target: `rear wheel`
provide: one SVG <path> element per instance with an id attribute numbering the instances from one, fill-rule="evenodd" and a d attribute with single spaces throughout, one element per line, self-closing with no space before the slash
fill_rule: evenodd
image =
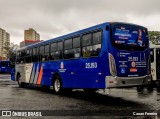
<path id="1" fill-rule="evenodd" d="M 60 76 L 56 75 L 53 79 L 53 88 L 54 92 L 58 94 L 62 92 L 63 87 L 62 86 L 62 82 Z"/>
<path id="2" fill-rule="evenodd" d="M 25 84 L 22 82 L 22 78 L 20 74 L 18 74 L 17 79 L 19 87 L 24 87 Z"/>

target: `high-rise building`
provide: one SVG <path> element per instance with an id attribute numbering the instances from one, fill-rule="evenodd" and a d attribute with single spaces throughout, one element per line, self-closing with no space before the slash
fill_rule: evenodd
<path id="1" fill-rule="evenodd" d="M 10 42 L 10 34 L 5 31 L 4 29 L 0 28 L 0 58 L 5 57 L 6 57 L 4 46 L 6 45 L 4 44 L 8 42 L 9 44 Z"/>
<path id="2" fill-rule="evenodd" d="M 24 42 L 23 40 L 20 44 L 20 47 L 22 47 L 33 44 L 39 42 L 40 42 L 40 37 L 39 33 L 36 32 L 33 28 L 29 28 L 29 29 L 24 31 Z"/>
<path id="3" fill-rule="evenodd" d="M 29 29 L 24 31 L 24 40 L 31 40 L 35 41 L 40 40 L 40 36 L 39 33 L 36 32 L 33 28 L 29 28 Z"/>

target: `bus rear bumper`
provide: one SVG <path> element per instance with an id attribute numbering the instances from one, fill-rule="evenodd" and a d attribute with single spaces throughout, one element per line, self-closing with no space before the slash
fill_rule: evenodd
<path id="1" fill-rule="evenodd" d="M 151 80 L 151 75 L 144 75 L 146 76 L 136 77 L 124 77 L 110 76 L 106 76 L 105 83 L 106 81 L 106 88 L 114 88 L 118 87 L 116 88 L 121 87 L 129 87 L 141 85 L 145 85 L 150 84 Z"/>

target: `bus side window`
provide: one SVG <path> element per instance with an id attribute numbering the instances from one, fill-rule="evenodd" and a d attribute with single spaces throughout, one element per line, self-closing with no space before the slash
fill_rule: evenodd
<path id="1" fill-rule="evenodd" d="M 44 60 L 47 61 L 49 60 L 49 44 L 47 45 L 45 45 L 45 51 L 44 56 Z"/>
<path id="2" fill-rule="evenodd" d="M 74 58 L 74 50 L 72 44 L 72 39 L 68 39 L 64 41 L 64 57 L 65 59 L 69 59 Z"/>
<path id="3" fill-rule="evenodd" d="M 38 62 L 38 58 L 39 60 L 38 55 L 38 48 L 36 47 L 37 48 L 33 48 L 33 49 L 32 62 Z"/>
<path id="4" fill-rule="evenodd" d="M 83 35 L 82 40 L 82 47 L 83 47 L 82 51 L 83 57 L 88 58 L 86 57 L 90 57 L 91 53 L 90 55 L 91 46 L 90 48 L 91 43 L 92 35 L 91 33 L 89 34 Z"/>
<path id="5" fill-rule="evenodd" d="M 63 42 L 61 41 L 62 42 L 58 42 L 58 47 L 59 59 L 62 59 L 63 57 Z"/>
<path id="6" fill-rule="evenodd" d="M 92 49 L 91 56 L 98 56 L 101 50 L 101 40 L 102 32 L 100 31 L 96 32 L 93 33 L 93 37 L 92 41 L 93 39 L 92 44 L 93 42 Z"/>
<path id="7" fill-rule="evenodd" d="M 45 60 L 44 55 L 44 46 L 40 46 L 39 49 L 39 55 L 40 61 L 44 61 Z"/>
<path id="8" fill-rule="evenodd" d="M 24 63 L 25 62 L 24 58 L 25 60 L 24 56 L 26 55 L 26 51 L 24 50 L 22 50 L 20 56 L 20 63 Z"/>
<path id="9" fill-rule="evenodd" d="M 84 46 L 82 51 L 83 53 L 83 57 L 85 57 L 86 58 L 91 56 L 90 49 L 92 48 L 89 46 L 85 47 Z"/>
<path id="10" fill-rule="evenodd" d="M 80 43 L 80 37 L 75 37 L 77 38 L 73 38 L 73 46 L 74 54 L 74 58 L 79 58 L 81 56 Z"/>
<path id="11" fill-rule="evenodd" d="M 26 63 L 30 63 L 32 59 L 32 49 L 28 49 L 27 51 L 26 49 L 26 54 L 24 58 Z"/>
<path id="12" fill-rule="evenodd" d="M 57 49 L 57 43 L 52 43 L 50 47 L 50 60 L 55 60 L 60 59 L 57 57 L 59 57 Z"/>
<path id="13" fill-rule="evenodd" d="M 98 32 L 94 32 L 89 34 L 83 35 L 82 41 L 82 45 L 83 49 L 82 48 L 83 57 L 88 58 L 86 57 L 98 56 L 101 50 L 101 40 L 102 32 L 100 31 L 96 31 Z"/>
<path id="14" fill-rule="evenodd" d="M 20 62 L 20 53 L 22 52 L 18 51 L 16 57 L 16 63 L 19 64 Z"/>

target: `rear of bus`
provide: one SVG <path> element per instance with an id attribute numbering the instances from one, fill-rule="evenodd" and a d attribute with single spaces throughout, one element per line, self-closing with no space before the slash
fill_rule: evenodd
<path id="1" fill-rule="evenodd" d="M 10 61 L 7 61 L 3 60 L 1 61 L 0 62 L 0 72 L 3 73 L 10 73 L 11 68 L 10 65 Z"/>
<path id="2" fill-rule="evenodd" d="M 142 85 L 146 85 L 151 82 L 150 81 L 150 64 L 148 38 L 148 32 L 146 28 L 144 27 L 132 24 L 120 23 L 111 23 L 110 28 L 110 33 L 111 31 L 110 37 L 111 39 L 108 44 L 108 56 L 109 60 L 110 76 L 106 76 L 106 88 L 117 87 L 135 86 Z"/>

